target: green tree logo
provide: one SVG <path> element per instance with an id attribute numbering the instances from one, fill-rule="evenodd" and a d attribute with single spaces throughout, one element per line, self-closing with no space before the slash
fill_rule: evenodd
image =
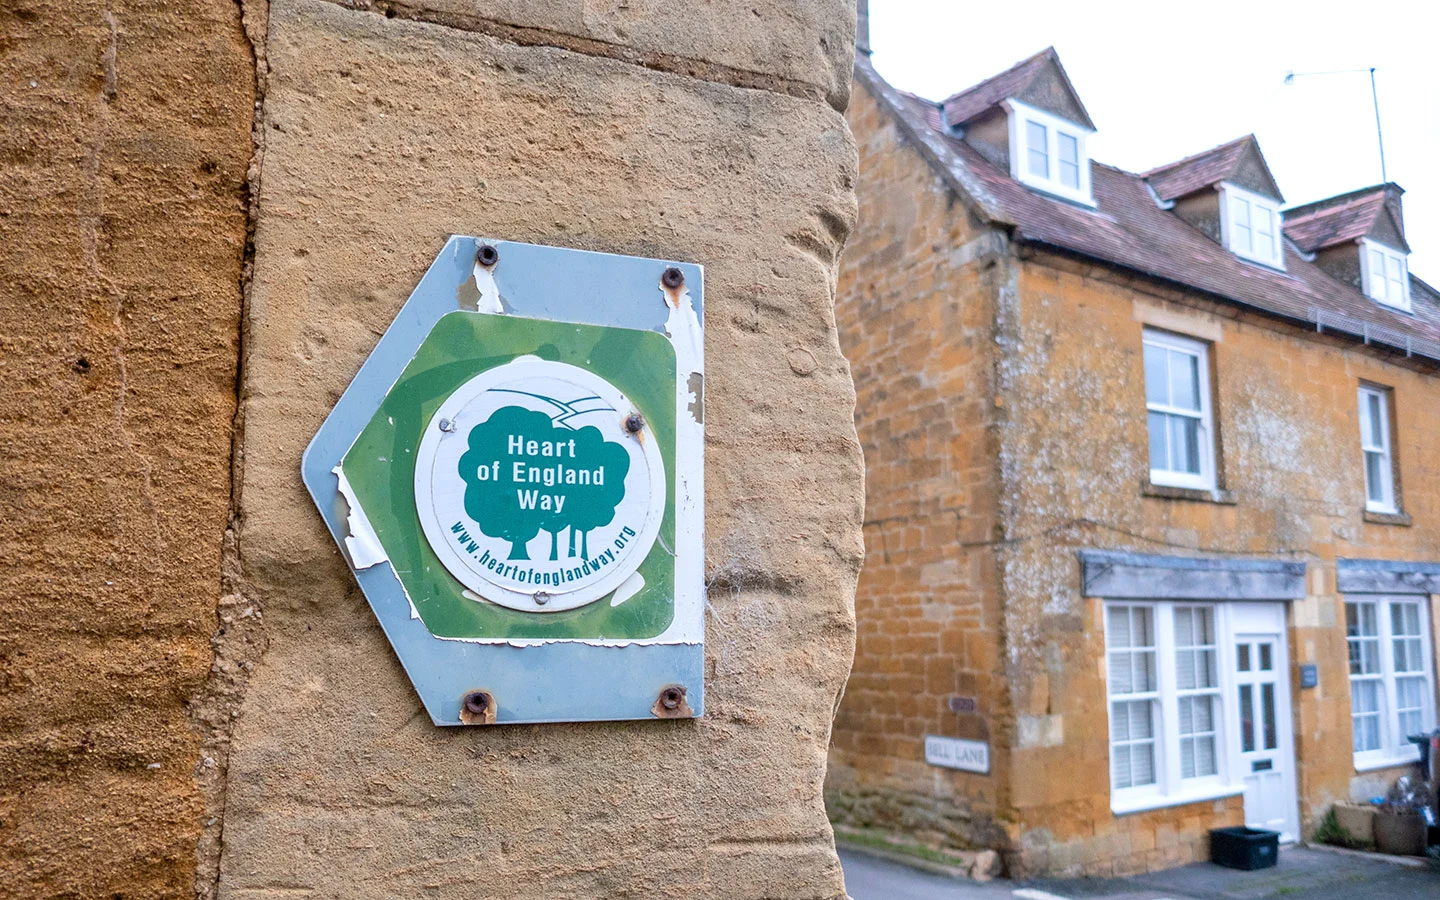
<path id="1" fill-rule="evenodd" d="M 631 459 L 624 445 L 607 441 L 593 425 L 580 428 L 558 427 L 549 415 L 514 405 L 500 408 L 469 432 L 467 449 L 458 462 L 459 474 L 465 483 L 464 509 L 486 536 L 510 542 L 509 560 L 529 560 L 526 544 L 544 530 L 551 534 L 551 561 L 559 559 L 559 532 L 569 528 L 569 555 L 573 557 L 578 533 L 582 558 L 588 559 L 588 532 L 610 523 L 623 496 Z"/>

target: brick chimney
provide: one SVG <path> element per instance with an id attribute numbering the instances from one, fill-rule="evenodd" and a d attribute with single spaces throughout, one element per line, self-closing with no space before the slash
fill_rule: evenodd
<path id="1" fill-rule="evenodd" d="M 1401 233 L 1402 239 L 1404 236 L 1404 225 L 1401 196 L 1405 191 L 1396 183 L 1387 183 L 1383 185 L 1385 193 L 1385 206 L 1392 215 Z"/>

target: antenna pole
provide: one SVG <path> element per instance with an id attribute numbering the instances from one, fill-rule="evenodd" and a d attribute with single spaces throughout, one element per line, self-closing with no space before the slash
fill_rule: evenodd
<path id="1" fill-rule="evenodd" d="M 1372 90 L 1372 100 L 1374 105 L 1377 133 L 1377 139 L 1379 147 L 1379 155 L 1382 174 L 1382 182 L 1388 183 L 1385 160 L 1380 114 L 1378 103 L 1378 94 L 1375 81 L 1375 67 L 1370 67 L 1369 73 Z"/>
<path id="2" fill-rule="evenodd" d="M 1382 178 L 1382 182 L 1388 183 L 1388 176 L 1386 168 L 1383 141 L 1383 136 L 1375 77 L 1376 67 L 1371 67 L 1367 69 L 1353 69 L 1307 72 L 1298 72 L 1290 71 L 1285 74 L 1284 85 L 1292 85 L 1297 77 L 1303 77 L 1359 73 L 1368 71 L 1372 92 L 1372 102 L 1374 108 Z"/>

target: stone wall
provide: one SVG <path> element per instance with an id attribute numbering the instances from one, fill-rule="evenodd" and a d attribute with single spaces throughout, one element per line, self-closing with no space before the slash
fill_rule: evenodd
<path id="1" fill-rule="evenodd" d="M 246 899 L 288 890 L 326 897 L 839 897 L 844 891 L 820 795 L 831 719 L 851 656 L 853 584 L 860 561 L 861 459 L 852 424 L 853 391 L 832 316 L 837 256 L 854 219 L 855 151 L 843 118 L 824 98 L 843 99 L 836 73 L 848 73 L 853 11 L 832 3 L 746 6 L 744 30 L 769 29 L 770 44 L 725 43 L 731 11 L 632 4 L 595 19 L 519 4 L 354 9 L 320 0 L 276 0 L 269 10 L 262 174 L 246 342 L 245 415 L 238 540 L 245 595 L 264 611 L 265 644 L 239 708 L 226 796 L 219 896 Z M 706 267 L 707 579 L 708 583 L 706 717 L 682 721 L 437 730 L 425 713 L 300 483 L 300 452 L 450 233 L 472 234 L 698 262 Z"/>
<path id="2" fill-rule="evenodd" d="M 910 147 L 865 89 L 858 89 L 848 115 L 860 142 L 860 231 L 844 252 L 838 309 L 843 347 L 856 369 L 858 426 L 867 459 L 866 558 L 858 590 L 856 661 L 836 723 L 827 794 L 832 816 L 840 826 L 884 831 L 887 837 L 954 851 L 1003 844 L 1005 835 L 995 816 L 1006 800 L 1007 758 L 996 753 L 990 776 L 934 769 L 924 762 L 924 734 L 983 740 L 1002 747 L 1009 732 L 1008 696 L 999 683 L 1000 624 L 993 542 L 998 521 L 998 470 L 994 437 L 994 296 L 1005 271 L 996 263 L 1006 250 L 998 236 L 978 224 Z M 955 697 L 974 698 L 978 708 L 958 715 L 949 706 Z"/>
<path id="3" fill-rule="evenodd" d="M 855 151 L 846 123 L 856 12 L 845 0 L 747 4 L 435 2 L 64 3 L 19 0 L 0 9 L 0 365 L 8 389 L 0 398 L 0 543 L 14 550 L 0 582 L 0 894 L 32 897 L 398 897 L 844 896 L 821 791 L 831 719 L 850 662 L 863 495 L 849 370 L 839 351 L 833 309 L 838 254 L 854 222 Z M 697 262 L 707 268 L 707 704 L 702 720 L 454 730 L 432 726 L 300 483 L 300 452 L 449 234 L 455 232 Z"/>
<path id="4" fill-rule="evenodd" d="M 191 894 L 210 769 L 202 761 L 206 689 L 220 597 L 222 548 L 231 510 L 231 451 L 255 72 L 236 4 L 198 0 L 182 8 L 161 2 L 21 0 L 0 6 L 0 378 L 0 610 L 0 892 L 9 897 L 182 897 Z"/>

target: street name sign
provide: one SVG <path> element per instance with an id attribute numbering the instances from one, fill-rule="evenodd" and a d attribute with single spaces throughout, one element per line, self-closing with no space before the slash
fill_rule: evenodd
<path id="1" fill-rule="evenodd" d="M 442 725 L 693 717 L 703 712 L 703 274 L 698 265 L 457 236 L 449 240 L 313 439 L 302 462 L 304 481 L 433 721 Z"/>
<path id="2" fill-rule="evenodd" d="M 930 735 L 924 737 L 924 753 L 926 762 L 931 765 L 984 774 L 988 774 L 990 769 L 989 744 L 984 742 Z"/>

